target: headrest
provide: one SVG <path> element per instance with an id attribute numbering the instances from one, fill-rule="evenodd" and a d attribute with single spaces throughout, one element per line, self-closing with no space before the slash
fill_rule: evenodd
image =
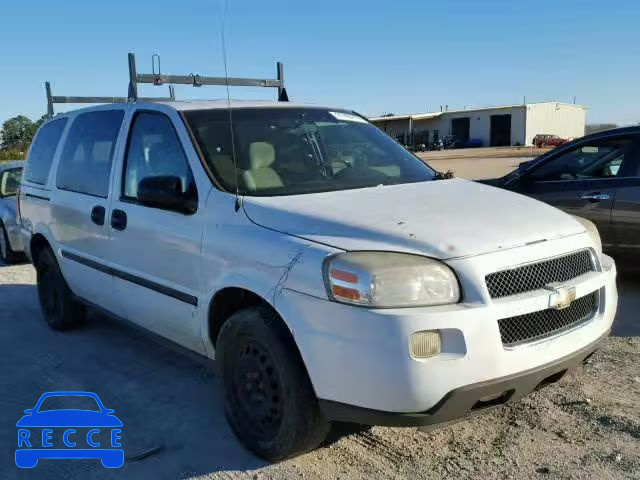
<path id="1" fill-rule="evenodd" d="M 272 144 L 265 142 L 252 142 L 249 147 L 250 169 L 254 170 L 262 168 L 267 168 L 271 166 L 275 160 L 275 150 Z"/>

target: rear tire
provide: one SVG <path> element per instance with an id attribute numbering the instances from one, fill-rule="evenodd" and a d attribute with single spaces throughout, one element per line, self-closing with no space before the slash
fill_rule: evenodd
<path id="1" fill-rule="evenodd" d="M 14 263 L 19 260 L 19 254 L 18 254 L 12 250 L 4 224 L 0 220 L 0 260 L 4 263 L 8 265 Z"/>
<path id="2" fill-rule="evenodd" d="M 302 454 L 318 447 L 327 436 L 331 425 L 323 416 L 306 370 L 294 345 L 274 313 L 260 307 L 254 307 L 235 313 L 224 323 L 217 341 L 216 355 L 224 388 L 225 415 L 233 431 L 243 444 L 256 455 L 270 461 L 276 461 Z"/>
<path id="3" fill-rule="evenodd" d="M 55 330 L 66 330 L 79 327 L 84 323 L 86 316 L 86 307 L 75 299 L 63 276 L 53 253 L 49 248 L 45 248 L 38 253 L 35 264 L 37 276 L 37 286 L 39 299 L 43 317 L 48 326 Z"/>

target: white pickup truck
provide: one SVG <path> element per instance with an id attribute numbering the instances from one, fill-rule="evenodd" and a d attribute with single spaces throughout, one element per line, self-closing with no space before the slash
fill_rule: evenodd
<path id="1" fill-rule="evenodd" d="M 612 259 L 602 254 L 599 236 L 593 225 L 527 197 L 460 179 L 445 179 L 353 111 L 280 102 L 230 102 L 117 103 L 57 115 L 40 128 L 30 152 L 20 190 L 19 202 L 24 248 L 37 270 L 38 290 L 44 319 L 55 330 L 81 325 L 87 304 L 141 326 L 218 362 L 227 418 L 241 441 L 256 454 L 273 461 L 318 447 L 334 420 L 400 426 L 441 424 L 514 400 L 558 379 L 588 357 L 610 330 L 617 306 L 616 269 Z"/>

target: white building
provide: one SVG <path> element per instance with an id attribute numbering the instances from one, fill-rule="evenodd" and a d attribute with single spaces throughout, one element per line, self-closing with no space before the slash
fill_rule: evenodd
<path id="1" fill-rule="evenodd" d="M 481 142 L 482 146 L 531 145 L 535 134 L 551 134 L 570 139 L 583 136 L 585 132 L 586 114 L 586 107 L 578 105 L 558 102 L 542 102 L 517 105 L 416 114 L 387 116 L 370 118 L 370 121 L 402 143 L 407 145 L 420 144 L 428 144 L 436 138 L 442 138 L 447 135 L 454 135 L 462 141 L 475 140 Z"/>

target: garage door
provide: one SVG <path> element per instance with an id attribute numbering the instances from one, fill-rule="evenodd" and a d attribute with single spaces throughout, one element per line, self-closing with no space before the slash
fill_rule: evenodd
<path id="1" fill-rule="evenodd" d="M 504 115 L 491 115 L 491 131 L 490 136 L 491 146 L 511 146 L 511 114 L 506 114 Z"/>
<path id="2" fill-rule="evenodd" d="M 452 119 L 452 134 L 458 139 L 464 142 L 468 141 L 470 137 L 470 117 L 465 117 L 463 118 L 458 118 Z"/>

